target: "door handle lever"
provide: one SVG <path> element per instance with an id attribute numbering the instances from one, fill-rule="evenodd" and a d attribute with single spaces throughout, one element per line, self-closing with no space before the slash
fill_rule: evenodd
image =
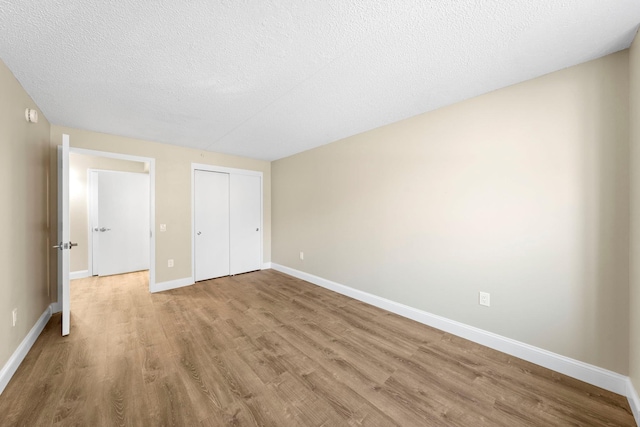
<path id="1" fill-rule="evenodd" d="M 103 227 L 99 229 L 100 232 L 104 232 L 109 231 L 112 229 Z"/>

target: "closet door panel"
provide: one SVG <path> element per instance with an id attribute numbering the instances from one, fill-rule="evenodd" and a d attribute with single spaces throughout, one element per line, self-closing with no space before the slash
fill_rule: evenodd
<path id="1" fill-rule="evenodd" d="M 229 275 L 230 271 L 230 231 L 229 204 L 230 196 L 229 192 L 230 180 L 229 174 L 216 172 L 195 170 L 194 183 L 194 205 L 195 213 L 194 217 L 195 245 L 195 280 L 199 281 Z"/>
<path id="2" fill-rule="evenodd" d="M 262 205 L 261 177 L 253 175 L 230 174 L 230 274 L 237 274 L 261 269 L 261 237 L 262 233 L 261 214 Z"/>

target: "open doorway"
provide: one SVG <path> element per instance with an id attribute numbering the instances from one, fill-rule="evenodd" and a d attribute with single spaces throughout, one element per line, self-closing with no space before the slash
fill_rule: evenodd
<path id="1" fill-rule="evenodd" d="M 69 191 L 71 241 L 79 244 L 70 254 L 70 279 L 76 279 L 98 275 L 117 274 L 148 269 L 149 291 L 155 283 L 155 235 L 154 231 L 155 193 L 154 185 L 155 179 L 155 159 L 90 150 L 70 148 L 70 168 Z M 129 223 L 121 224 L 129 228 L 119 236 L 130 236 L 133 232 L 142 238 L 141 246 L 137 252 L 146 254 L 138 262 L 120 266 L 120 270 L 99 268 L 99 258 L 108 254 L 109 247 L 117 250 L 110 252 L 119 255 L 117 247 L 130 247 L 130 242 L 118 242 L 117 230 L 112 227 L 97 226 L 96 218 L 99 198 L 98 183 L 112 181 L 106 177 L 116 177 L 115 188 L 129 189 L 130 185 L 121 185 L 120 181 L 125 178 L 145 187 L 145 191 L 139 191 L 135 206 L 136 211 L 144 210 L 142 223 L 138 214 L 138 222 L 133 225 Z M 107 186 L 100 186 L 104 199 L 108 196 Z M 109 262 L 104 262 L 103 267 L 114 264 L 114 260 L 108 259 Z M 135 215 L 123 215 L 128 222 Z M 121 210 L 133 213 L 130 208 Z M 103 251 L 99 250 L 101 239 Z M 130 193 L 128 198 L 130 204 L 132 198 Z"/>

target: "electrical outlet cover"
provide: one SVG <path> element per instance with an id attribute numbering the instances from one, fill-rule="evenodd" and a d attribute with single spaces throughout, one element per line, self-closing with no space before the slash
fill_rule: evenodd
<path id="1" fill-rule="evenodd" d="M 485 306 L 489 307 L 490 305 L 490 294 L 485 292 L 479 292 L 479 304 Z"/>

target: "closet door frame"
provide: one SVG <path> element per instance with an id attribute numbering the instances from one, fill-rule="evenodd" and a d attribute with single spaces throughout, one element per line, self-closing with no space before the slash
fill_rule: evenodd
<path id="1" fill-rule="evenodd" d="M 259 176 L 260 180 L 260 253 L 261 269 L 264 264 L 264 204 L 263 200 L 264 196 L 264 187 L 263 172 L 259 171 L 241 169 L 225 167 L 213 165 L 195 163 L 191 163 L 191 244 L 192 254 L 191 258 L 192 264 L 192 277 L 195 281 L 195 266 L 196 262 L 195 241 L 195 181 L 195 170 L 243 175 Z"/>

